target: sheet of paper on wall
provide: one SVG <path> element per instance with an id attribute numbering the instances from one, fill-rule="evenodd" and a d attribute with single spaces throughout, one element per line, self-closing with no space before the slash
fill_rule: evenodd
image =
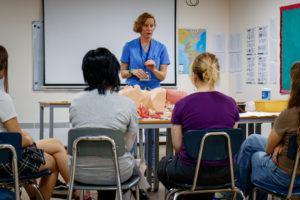
<path id="1" fill-rule="evenodd" d="M 235 76 L 235 87 L 236 93 L 242 93 L 243 92 L 242 87 L 242 77 L 241 73 L 237 73 Z"/>
<path id="2" fill-rule="evenodd" d="M 263 27 L 258 27 L 258 46 L 257 53 L 259 54 L 263 54 L 263 55 L 267 54 L 268 50 L 267 48 L 268 42 L 267 44 L 268 40 L 268 36 L 267 38 L 268 34 L 267 36 L 268 27 L 266 26 L 261 26 Z"/>
<path id="3" fill-rule="evenodd" d="M 214 34 L 213 37 L 213 52 L 218 53 L 224 53 L 225 51 L 225 34 Z"/>
<path id="4" fill-rule="evenodd" d="M 255 73 L 254 69 L 255 69 L 256 56 L 247 56 L 246 74 L 246 84 L 255 84 Z"/>
<path id="5" fill-rule="evenodd" d="M 269 59 L 271 61 L 277 61 L 278 53 L 278 44 L 277 40 L 273 39 L 270 39 L 269 46 L 270 44 Z"/>
<path id="6" fill-rule="evenodd" d="M 278 29 L 278 19 L 274 18 L 272 19 L 270 19 L 270 39 L 272 39 L 277 40 L 278 38 L 278 32 L 279 34 Z"/>
<path id="7" fill-rule="evenodd" d="M 215 53 L 216 57 L 218 58 L 220 69 L 219 68 L 220 72 L 226 72 L 226 58 L 225 53 Z"/>
<path id="8" fill-rule="evenodd" d="M 250 28 L 248 29 L 247 30 L 247 41 L 246 54 L 249 55 L 255 55 L 256 53 L 255 38 L 256 28 Z"/>
<path id="9" fill-rule="evenodd" d="M 277 75 L 278 77 L 277 70 L 277 62 L 270 62 L 269 71 L 269 83 L 274 84 L 278 83 L 277 82 Z"/>
<path id="10" fill-rule="evenodd" d="M 241 33 L 234 33 L 236 34 L 232 34 L 230 35 L 229 46 L 229 52 L 241 52 L 242 50 L 242 37 Z"/>
<path id="11" fill-rule="evenodd" d="M 242 70 L 242 53 L 230 53 L 229 55 L 230 63 L 229 68 L 229 72 L 233 73 L 234 72 L 241 72 Z"/>
<path id="12" fill-rule="evenodd" d="M 267 82 L 267 56 L 258 56 L 258 82 L 256 83 L 261 84 L 266 84 Z"/>

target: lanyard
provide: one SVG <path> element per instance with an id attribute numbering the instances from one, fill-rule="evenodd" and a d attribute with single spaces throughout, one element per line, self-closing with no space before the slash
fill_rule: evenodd
<path id="1" fill-rule="evenodd" d="M 144 51 L 142 45 L 140 40 L 139 39 L 140 47 L 140 54 L 142 61 L 142 63 L 144 67 L 144 71 L 146 71 L 147 67 L 146 68 L 144 64 L 145 62 L 146 60 L 147 62 L 150 53 L 151 47 L 153 45 L 150 44 L 149 48 L 147 52 L 148 53 L 144 53 L 146 54 L 145 60 L 143 55 Z"/>

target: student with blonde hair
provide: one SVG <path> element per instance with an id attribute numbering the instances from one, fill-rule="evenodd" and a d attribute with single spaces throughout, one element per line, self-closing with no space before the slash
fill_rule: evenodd
<path id="1" fill-rule="evenodd" d="M 172 142 L 176 155 L 162 158 L 158 166 L 158 177 L 165 187 L 169 189 L 173 187 L 175 182 L 188 183 L 192 184 L 195 172 L 196 160 L 190 158 L 187 154 L 183 141 L 185 133 L 190 130 L 216 129 L 221 128 L 236 128 L 239 120 L 239 113 L 234 99 L 215 90 L 215 85 L 219 79 L 219 64 L 215 55 L 207 52 L 197 56 L 192 66 L 191 77 L 193 83 L 197 90 L 196 92 L 187 96 L 176 103 L 173 112 L 171 121 L 172 125 L 171 128 Z M 222 184 L 228 182 L 230 180 L 229 167 L 229 162 L 227 160 L 217 162 L 203 161 L 200 167 L 200 171 L 197 185 L 209 185 Z M 204 194 L 199 196 L 199 195 L 187 197 L 187 199 L 199 198 L 204 199 L 212 199 L 214 194 Z"/>

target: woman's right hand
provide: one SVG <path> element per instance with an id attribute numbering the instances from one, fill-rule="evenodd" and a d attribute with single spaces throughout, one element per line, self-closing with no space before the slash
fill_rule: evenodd
<path id="1" fill-rule="evenodd" d="M 275 164 L 278 165 L 278 156 L 281 154 L 282 150 L 282 144 L 278 144 L 274 149 L 274 151 L 272 155 L 272 158 Z"/>
<path id="2" fill-rule="evenodd" d="M 133 69 L 132 72 L 132 74 L 140 79 L 147 79 L 147 74 L 143 71 L 145 70 L 139 69 Z"/>

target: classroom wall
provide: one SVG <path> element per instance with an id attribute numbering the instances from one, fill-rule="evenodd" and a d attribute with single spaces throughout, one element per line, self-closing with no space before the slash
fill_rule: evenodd
<path id="1" fill-rule="evenodd" d="M 207 41 L 206 46 L 208 51 L 212 52 L 212 40 L 213 35 L 221 33 L 227 36 L 229 35 L 229 0 L 199 0 L 198 6 L 192 7 L 187 5 L 185 0 L 177 0 L 177 28 L 187 28 L 196 29 L 201 28 L 206 29 L 206 37 Z M 183 90 L 191 93 L 195 91 L 195 89 L 191 83 L 189 75 L 177 74 L 178 90 Z M 221 73 L 220 81 L 217 87 L 217 89 L 229 95 L 230 93 L 230 85 L 228 73 Z"/>
<path id="2" fill-rule="evenodd" d="M 6 47 L 9 55 L 9 92 L 13 99 L 18 115 L 19 120 L 22 122 L 31 122 L 33 121 L 38 122 L 39 118 L 39 101 L 54 101 L 71 100 L 73 95 L 78 91 L 32 91 L 33 73 L 33 56 L 32 33 L 32 29 L 31 25 L 32 21 L 43 21 L 42 6 L 42 0 L 8 0 L 0 0 L 0 43 Z M 57 109 L 55 112 L 55 119 L 59 120 L 68 121 L 68 112 L 64 109 Z M 48 109 L 46 109 L 46 119 L 48 119 Z"/>
<path id="3" fill-rule="evenodd" d="M 280 37 L 279 33 L 280 31 L 280 7 L 282 6 L 300 3 L 300 0 L 230 0 L 229 3 L 230 10 L 229 13 L 229 19 L 230 23 L 229 28 L 231 33 L 242 33 L 242 46 L 243 52 L 242 61 L 243 69 L 242 76 L 244 81 L 242 86 L 243 92 L 239 94 L 235 93 L 234 89 L 235 83 L 235 73 L 230 73 L 229 78 L 231 87 L 233 88 L 230 93 L 236 100 L 240 101 L 257 99 L 261 99 L 261 92 L 262 88 L 271 88 L 271 99 L 288 99 L 289 95 L 284 95 L 280 94 L 280 85 L 279 81 L 280 75 L 280 61 L 279 57 L 280 51 L 279 47 Z M 276 84 L 245 84 L 246 72 L 246 29 L 261 26 L 270 26 L 270 19 L 276 19 L 277 21 L 278 50 L 277 69 L 277 80 Z"/>
<path id="4" fill-rule="evenodd" d="M 19 116 L 19 120 L 23 122 L 39 122 L 39 101 L 71 101 L 72 96 L 80 91 L 62 90 L 32 91 L 33 69 L 32 30 L 31 25 L 32 21 L 42 21 L 42 0 L 28 0 L 24 1 L 16 0 L 0 0 L 0 44 L 4 45 L 7 49 L 9 54 L 9 92 L 13 99 Z M 271 18 L 277 17 L 279 22 L 279 7 L 288 4 L 300 3 L 300 0 L 199 0 L 199 5 L 195 7 L 186 6 L 185 0 L 177 0 L 177 28 L 205 28 L 207 31 L 207 51 L 212 51 L 212 38 L 213 34 L 224 33 L 227 39 L 227 45 L 230 32 L 231 33 L 241 32 L 243 40 L 243 51 L 245 51 L 246 28 L 250 28 L 263 25 L 268 25 Z M 226 72 L 221 74 L 221 81 L 217 88 L 224 93 L 232 96 L 238 100 L 246 100 L 261 99 L 261 87 L 268 87 L 272 89 L 272 99 L 285 99 L 289 96 L 279 94 L 279 80 L 276 84 L 268 85 L 249 85 L 243 84 L 243 93 L 237 95 L 234 90 L 235 79 L 234 74 Z M 178 89 L 191 93 L 195 90 L 191 83 L 188 75 L 177 75 Z M 55 109 L 55 121 L 68 121 L 68 112 L 64 109 Z M 243 56 L 243 66 L 245 66 L 245 56 Z M 48 118 L 48 112 L 46 108 L 46 121 Z M 279 61 L 278 63 L 278 81 L 279 79 Z M 227 68 L 229 63 L 227 54 Z"/>

